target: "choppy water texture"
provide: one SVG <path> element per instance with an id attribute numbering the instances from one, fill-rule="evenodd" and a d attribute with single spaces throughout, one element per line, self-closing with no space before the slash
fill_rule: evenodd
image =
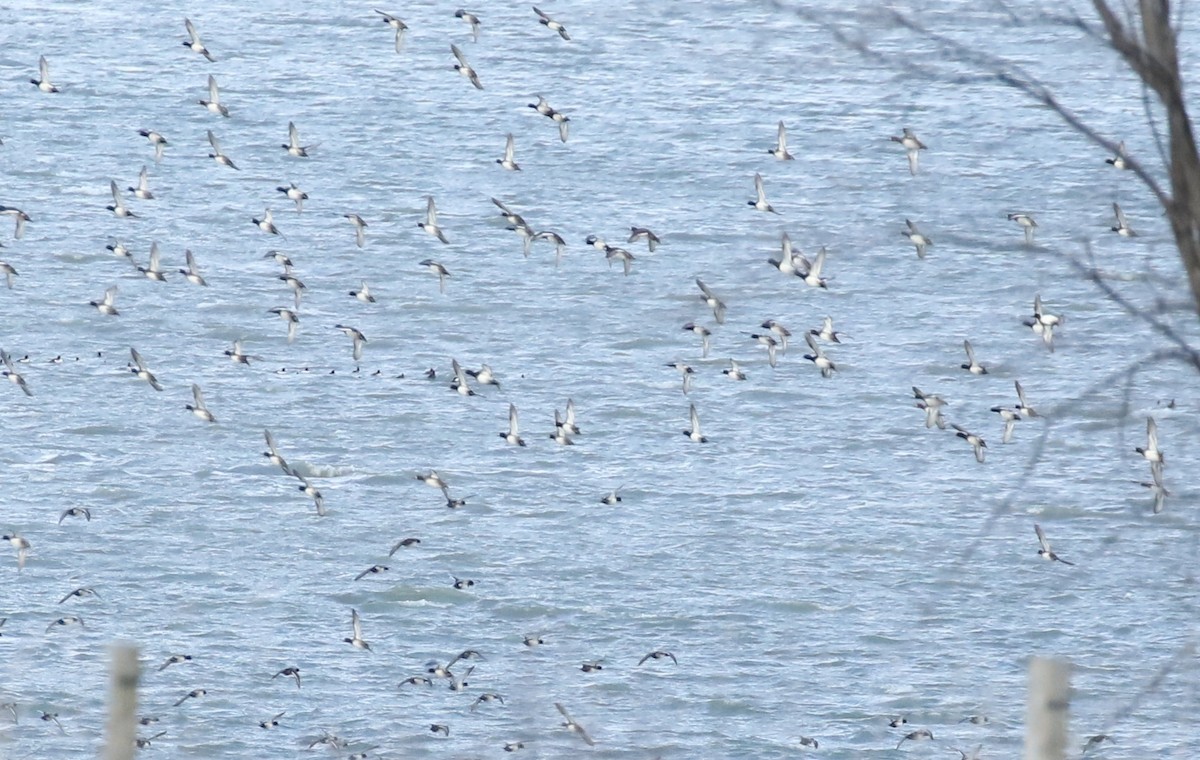
<path id="1" fill-rule="evenodd" d="M 25 570 L 0 546 L 0 701 L 19 703 L 19 725 L 0 712 L 0 757 L 90 757 L 102 742 L 108 643 L 136 641 L 148 666 L 140 698 L 157 757 L 291 757 L 327 729 L 380 757 L 501 757 L 504 741 L 525 740 L 527 757 L 787 758 L 811 735 L 825 758 L 942 757 L 982 743 L 984 758 L 1020 752 L 1028 657 L 1059 654 L 1074 661 L 1073 746 L 1101 730 L 1117 740 L 1093 751 L 1098 759 L 1195 756 L 1196 661 L 1185 656 L 1120 721 L 1112 721 L 1196 633 L 1196 373 L 1152 361 L 1128 379 L 1112 375 L 1165 345 L 1068 265 L 1086 241 L 1119 290 L 1196 338 L 1195 320 L 1162 214 L 1144 190 L 1045 110 L 961 66 L 959 82 L 927 81 L 863 59 L 794 13 L 755 3 L 549 3 L 541 7 L 568 27 L 569 43 L 543 27 L 526 4 L 476 6 L 484 26 L 477 44 L 451 6 L 395 8 L 410 27 L 402 54 L 370 5 L 309 8 L 272 0 L 165 9 L 156 3 L 0 5 L 0 199 L 34 218 L 19 242 L 7 227 L 0 257 L 20 271 L 13 290 L 0 290 L 0 339 L 34 394 L 2 386 L 3 528 L 32 542 Z M 1152 159 L 1139 90 L 1111 53 L 1079 32 L 961 3 L 916 10 L 932 26 L 1028 66 L 1098 129 Z M 910 385 L 948 399 L 947 417 L 988 439 L 986 465 L 950 432 L 925 430 Z M 827 245 L 827 292 L 770 268 L 784 230 L 807 255 Z M 482 653 L 463 693 L 397 684 L 469 647 Z M 1138 447 L 1149 414 L 1158 420 L 1170 497 L 1155 516 Z M 489 197 L 569 241 L 561 267 L 543 241 L 526 258 Z M 270 308 L 292 303 L 269 249 L 286 250 L 306 288 L 295 344 Z M 827 349 L 839 372 L 823 380 L 799 337 L 828 314 L 846 338 Z M 324 495 L 328 516 L 262 456 L 264 427 Z M 502 384 L 466 398 L 448 390 L 450 361 L 493 367 Z M 911 39 L 866 10 L 843 21 L 885 51 L 905 54 Z M 1023 325 L 1036 294 L 1066 319 L 1053 354 Z M 1009 446 L 990 407 L 1014 404 L 1017 379 L 1044 418 L 1021 421 Z M 146 163 L 155 200 L 127 200 L 139 219 L 114 218 L 107 184 L 132 185 Z M 775 370 L 750 336 L 764 319 L 779 319 L 794 335 Z M 104 248 L 119 239 L 143 266 L 152 240 L 162 247 L 167 283 L 151 282 Z M 576 446 L 555 445 L 553 415 L 571 397 L 579 410 Z M 914 178 L 892 136 L 907 125 L 929 146 Z M 635 253 L 629 277 L 582 241 L 592 233 Z M 901 747 L 887 718 L 902 714 L 937 740 Z M 414 474 L 433 468 L 468 505 L 454 511 Z M 551 121 L 526 107 L 540 93 L 572 120 L 565 145 Z M 726 324 L 716 325 L 693 280 L 699 276 L 729 304 Z M 436 197 L 448 245 L 418 229 L 429 194 Z M 185 11 L 217 60 L 211 64 L 181 45 Z M 198 106 L 211 72 L 232 115 L 226 120 Z M 354 325 L 368 337 L 360 373 L 336 324 Z M 908 217 L 935 241 L 924 261 L 899 233 Z M 623 241 L 631 224 L 649 226 L 664 238 L 656 253 Z M 134 346 L 165 387 L 158 393 L 125 369 Z M 459 44 L 482 80 L 481 92 L 455 73 L 449 43 Z M 1033 522 L 1039 522 L 1070 567 L 1039 560 Z M 597 739 L 592 751 L 561 727 L 558 701 Z M 190 248 L 211 285 L 199 289 L 175 273 Z M 196 382 L 219 422 L 209 426 L 186 412 Z M 783 119 L 797 160 L 777 163 L 768 153 Z M 1116 200 L 1141 236 L 1127 240 L 1107 232 Z M 991 373 L 977 378 L 958 369 L 967 337 Z M 510 401 L 520 409 L 524 449 L 502 441 Z M 314 148 L 308 160 L 285 155 L 288 120 Z M 349 647 L 351 608 L 360 611 L 373 654 Z M 104 317 L 87 305 L 115 283 L 120 317 Z M 27 85 L 43 54 L 60 94 Z M 695 319 L 714 331 L 710 357 L 681 325 Z M 311 195 L 301 214 L 274 188 L 292 181 Z M 1040 224 L 1032 247 L 1006 213 L 1032 213 Z M 157 129 L 170 141 L 160 165 L 137 129 Z M 750 208 L 757 171 L 779 216 Z M 259 361 L 239 367 L 222 355 L 238 337 Z M 451 270 L 445 293 L 418 263 L 430 257 Z M 689 403 L 696 404 L 708 444 L 686 439 Z M 210 128 L 240 172 L 207 159 Z M 283 236 L 275 239 L 250 223 L 270 206 Z M 511 131 L 522 173 L 496 166 Z M 368 305 L 347 296 L 365 278 L 379 302 Z M 369 221 L 361 251 L 345 212 Z M 668 362 L 695 367 L 690 395 Z M 742 383 L 720 373 L 733 356 L 749 375 Z M 100 598 L 57 601 L 78 586 L 93 586 Z M 86 627 L 46 628 L 66 614 L 83 617 Z M 386 557 L 393 542 L 409 535 L 422 544 Z M 299 666 L 303 688 L 273 672 Z M 195 660 L 156 671 L 173 652 Z M 469 709 L 484 691 L 506 700 Z M 679 657 L 637 664 L 658 648 Z M 286 710 L 275 732 L 256 725 Z M 353 581 L 375 562 L 391 570 Z M 93 519 L 58 518 L 78 505 Z M 65 734 L 37 715 L 57 712 Z M 208 696 L 171 706 L 196 687 Z M 619 486 L 622 503 L 599 503 Z"/>

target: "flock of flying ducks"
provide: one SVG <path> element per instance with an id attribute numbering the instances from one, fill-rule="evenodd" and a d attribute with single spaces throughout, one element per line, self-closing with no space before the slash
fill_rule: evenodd
<path id="1" fill-rule="evenodd" d="M 287 254 L 275 249 L 264 255 L 284 268 L 278 277 L 294 294 L 294 308 L 278 307 L 268 310 L 286 323 L 288 344 L 296 340 L 304 286 Z M 450 669 L 461 661 L 485 658 L 473 650 L 466 650 L 443 665 L 430 661 L 426 674 L 408 677 L 400 685 L 434 686 L 434 679 L 445 679 L 454 693 L 464 691 L 473 666 L 458 674 Z M 266 430 L 263 457 L 297 482 L 297 490 L 311 499 L 318 517 L 327 515 L 323 494 L 283 457 L 272 433 Z M 113 202 L 105 208 L 120 220 L 140 217 L 126 201 L 126 192 L 138 200 L 154 200 L 148 167 L 142 166 L 136 185 L 123 190 L 115 180 L 108 183 Z M 492 199 L 514 231 L 522 236 L 526 256 L 534 240 L 546 241 L 555 246 L 556 267 L 568 243 L 552 230 L 535 231 L 499 199 Z M 499 387 L 499 381 L 486 363 L 478 370 L 462 368 L 456 359 L 450 362 L 454 379 L 449 388 L 463 396 L 477 395 L 471 384 Z M 146 265 L 137 264 L 128 248 L 118 240 L 106 247 L 151 281 L 165 282 L 170 272 L 163 267 L 157 242 L 152 243 Z M 555 431 L 548 436 L 560 445 L 573 445 L 572 436 L 579 434 L 574 401 L 567 399 L 564 413 L 555 412 Z M 208 98 L 197 101 L 211 114 L 225 118 L 233 116 L 214 75 L 207 76 Z M 128 372 L 157 391 L 165 390 L 139 350 L 130 347 Z M 562 143 L 568 140 L 570 119 L 540 96 L 529 107 L 556 124 Z M 2 350 L 3 375 L 26 396 L 35 395 L 17 364 L 30 362 L 29 356 L 15 361 Z M 444 245 L 450 242 L 439 222 L 435 199 L 430 196 L 419 228 Z M 554 703 L 564 729 L 589 747 L 597 743 L 588 731 L 561 703 Z M 350 635 L 342 640 L 352 648 L 369 653 L 374 651 L 364 636 L 363 620 L 357 609 L 350 609 Z M 183 407 L 205 423 L 218 423 L 198 384 L 191 383 L 192 402 Z M 24 571 L 32 546 L 29 539 L 13 531 L 0 538 L 15 550 L 17 572 Z M 182 44 L 211 63 L 217 61 L 190 19 L 184 19 L 187 38 Z M 448 483 L 434 470 L 416 478 L 442 491 L 447 508 L 463 508 L 467 500 L 452 496 Z M 102 317 L 118 317 L 118 286 L 111 285 L 91 305 Z M 459 45 L 450 44 L 456 70 L 478 90 L 484 86 Z M 280 146 L 290 157 L 307 158 L 315 145 L 302 145 L 296 124 L 288 122 L 288 141 Z M 351 339 L 351 355 L 356 364 L 361 358 L 368 338 L 354 326 L 338 323 L 334 327 Z M 163 161 L 170 140 L 155 129 L 139 129 L 137 133 L 152 145 L 155 163 Z M 232 170 L 240 170 L 211 129 L 207 133 L 211 160 Z M 32 217 L 20 208 L 0 205 L 0 214 L 14 219 L 13 239 L 21 240 Z M 377 10 L 383 22 L 394 30 L 394 51 L 402 53 L 407 25 L 399 17 Z M 322 746 L 341 752 L 353 744 L 326 730 L 306 745 L 310 748 Z M 186 251 L 186 267 L 177 270 L 191 285 L 207 287 L 191 249 Z M 30 81 L 44 94 L 62 92 L 50 79 L 49 63 L 44 56 L 39 59 L 39 77 Z M 516 406 L 509 403 L 509 429 L 499 434 L 509 445 L 522 446 Z M 522 171 L 515 157 L 515 141 L 511 132 L 507 137 L 503 156 L 494 162 L 507 171 Z M 250 222 L 267 235 L 283 237 L 269 207 Z M 564 41 L 572 39 L 564 25 L 535 7 L 536 20 Z M 276 187 L 301 212 L 308 195 L 294 183 Z M 450 270 L 431 258 L 419 264 L 438 277 L 439 291 L 444 293 Z M 354 225 L 356 247 L 363 248 L 368 224 L 357 212 L 342 215 Z M 51 622 L 45 630 L 87 626 L 82 615 L 65 615 Z M 634 664 L 664 661 L 679 665 L 674 653 L 656 648 Z M 482 25 L 478 16 L 463 9 L 454 14 L 468 24 L 473 41 L 478 39 Z M 249 365 L 254 357 L 245 352 L 239 339 L 225 354 L 233 363 Z M 181 695 L 172 705 L 173 709 L 206 698 L 208 689 L 194 688 Z M 194 655 L 179 653 L 168 655 L 155 672 L 191 663 Z M 470 712 L 489 704 L 505 704 L 499 692 L 484 692 L 470 704 Z M 618 249 L 601 245 L 610 261 L 622 261 L 627 275 L 634 256 Z M 75 506 L 59 514 L 58 525 L 71 518 L 92 521 L 89 509 Z M 645 240 L 652 252 L 660 239 L 650 230 L 634 228 L 629 242 Z M 364 304 L 377 302 L 365 280 L 348 294 Z M 291 678 L 301 688 L 301 668 L 291 664 L 278 670 L 270 679 Z M 80 586 L 57 602 L 101 597 L 93 588 Z M 388 556 L 421 545 L 419 537 L 406 537 L 393 544 Z M 146 749 L 170 734 L 164 730 L 136 740 L 137 749 Z M 390 567 L 378 563 L 357 574 L 354 581 L 385 574 Z M 286 710 L 257 723 L 263 731 L 281 727 Z M 58 713 L 38 710 L 38 718 L 66 732 Z M 578 669 L 584 673 L 598 673 L 613 664 L 587 660 Z M 0 262 L 9 289 L 20 272 L 8 262 Z M 531 737 L 506 742 L 501 749 L 509 753 L 525 748 Z M 16 724 L 21 718 L 21 706 L 12 701 L 2 705 Z M 434 735 L 450 736 L 449 723 L 432 723 L 427 729 Z M 453 576 L 452 588 L 470 590 L 476 581 Z M 546 642 L 541 635 L 525 635 L 524 646 L 532 649 Z M 375 756 L 370 746 L 348 755 L 354 760 Z M 694 440 L 704 440 L 693 406 L 692 421 Z M 153 727 L 160 718 L 144 714 L 140 725 Z M 614 504 L 621 500 L 615 490 L 600 501 Z M 436 369 L 429 369 L 427 377 L 436 379 Z M 0 628 L 8 619 L 0 617 Z"/>
<path id="2" fill-rule="evenodd" d="M 777 272 L 817 291 L 829 289 L 831 278 L 825 274 L 827 251 L 822 247 L 810 261 L 783 233 L 778 257 L 766 261 Z M 984 437 L 944 418 L 948 400 L 913 386 L 912 392 L 927 429 L 950 430 L 970 447 L 977 463 L 984 464 L 989 447 Z M 297 276 L 289 255 L 273 249 L 264 255 L 283 267 L 277 278 L 293 293 L 293 306 L 268 310 L 286 324 L 286 342 L 296 341 L 306 285 Z M 802 356 L 826 379 L 834 378 L 839 368 L 827 351 L 843 342 L 830 315 L 820 325 L 801 331 L 809 352 Z M 452 671 L 461 662 L 486 659 L 475 650 L 464 650 L 445 665 L 431 661 L 425 673 L 408 677 L 400 686 L 432 687 L 437 679 L 457 693 L 465 690 L 474 666 Z M 554 246 L 556 268 L 569 244 L 556 230 L 536 229 L 500 199 L 492 198 L 508 226 L 521 240 L 525 257 L 539 240 Z M 681 329 L 700 338 L 700 358 L 708 358 L 713 332 L 725 324 L 728 306 L 715 289 L 697 277 L 698 298 L 712 314 L 713 326 L 690 320 Z M 263 457 L 294 482 L 297 490 L 312 500 L 317 516 L 327 516 L 324 497 L 308 478 L 284 459 L 272 433 L 266 430 Z M 1147 419 L 1147 443 L 1135 450 L 1150 466 L 1150 479 L 1142 484 L 1155 494 L 1155 512 L 1161 511 L 1167 491 L 1163 481 L 1164 453 L 1159 446 L 1156 421 Z M 773 369 L 786 353 L 792 332 L 776 319 L 767 319 L 746 335 L 766 352 L 767 364 Z M 990 407 L 1003 424 L 1001 443 L 1012 443 L 1018 422 L 1039 417 L 1019 380 L 1014 383 L 1017 402 Z M 153 200 L 148 168 L 143 165 L 136 185 L 123 188 L 110 180 L 112 203 L 105 208 L 118 218 L 138 218 L 126 199 Z M 500 387 L 492 368 L 468 369 L 452 358 L 450 390 L 462 396 L 474 396 L 482 386 Z M 1065 319 L 1046 310 L 1038 293 L 1026 325 L 1050 351 Z M 164 282 L 170 272 L 163 267 L 157 243 L 151 243 L 147 264 L 138 264 L 124 244 L 116 242 L 107 247 L 151 281 Z M 574 401 L 567 399 L 564 412 L 555 409 L 551 441 L 568 447 L 580 433 Z M 591 234 L 583 243 L 603 253 L 610 266 L 618 262 L 624 275 L 630 275 L 638 258 L 630 251 Z M 443 245 L 450 243 L 432 195 L 428 197 L 424 217 L 415 225 Z M 554 123 L 564 144 L 569 138 L 571 119 L 540 96 L 527 106 Z M 928 149 L 912 130 L 889 138 L 904 149 L 910 174 L 918 174 L 920 152 Z M 475 89 L 484 89 L 484 80 L 458 44 L 449 44 L 455 70 Z M 128 372 L 158 392 L 165 389 L 138 350 L 130 347 Z M 232 118 L 215 76 L 207 76 L 208 98 L 197 101 L 213 116 Z M 17 360 L 2 350 L 3 376 L 25 396 L 35 395 Z M 358 609 L 350 609 L 346 644 L 365 653 L 372 653 Z M 562 727 L 590 747 L 598 742 L 562 703 L 555 703 Z M 446 480 L 433 469 L 415 479 L 440 490 L 449 509 L 464 507 L 467 499 L 454 497 Z M 356 370 L 369 339 L 354 325 L 339 322 L 332 326 L 347 336 Z M 316 145 L 303 145 L 296 124 L 289 121 L 283 149 L 290 158 L 307 159 Z M 508 403 L 508 427 L 497 434 L 508 446 L 525 447 L 516 404 Z M 204 423 L 218 423 L 198 384 L 191 383 L 192 402 L 183 407 Z M 907 218 L 902 233 L 922 260 L 935 242 Z M 29 538 L 10 531 L 0 538 L 14 549 L 18 573 L 25 568 L 32 546 Z M 112 285 L 90 304 L 101 317 L 118 317 L 118 286 Z M 760 213 L 780 214 L 768 200 L 762 173 L 753 174 L 754 197 L 745 203 Z M 693 444 L 715 443 L 703 433 L 696 403 L 689 403 L 685 437 Z M 408 25 L 398 16 L 378 10 L 374 12 L 394 33 L 394 52 L 402 53 Z M 185 19 L 186 48 L 210 62 L 217 61 L 190 20 Z M 0 205 L 0 215 L 13 219 L 13 238 L 20 241 L 33 218 L 18 207 Z M 644 245 L 651 255 L 663 240 L 649 228 L 632 226 L 626 244 Z M 782 121 L 777 124 L 775 145 L 764 151 L 778 161 L 792 161 L 786 126 Z M 239 170 L 211 128 L 207 133 L 211 160 L 231 170 Z M 163 161 L 169 138 L 152 128 L 137 131 L 151 144 L 155 163 Z M 208 286 L 191 250 L 186 250 L 186 266 L 177 270 L 192 286 Z M 1039 556 L 1050 562 L 1074 565 L 1054 552 L 1040 524 L 1034 524 Z M 502 156 L 494 161 L 503 171 L 518 172 L 514 134 L 508 133 Z M 50 79 L 49 62 L 42 56 L 33 85 L 48 95 L 62 92 Z M 250 220 L 263 234 L 284 239 L 270 208 Z M 444 294 L 452 271 L 432 257 L 419 264 L 438 279 L 438 291 Z M 1029 214 L 1016 212 L 1007 217 L 1021 229 L 1026 244 L 1032 244 L 1038 224 Z M 565 42 L 572 39 L 565 25 L 535 7 L 535 19 Z M 971 375 L 988 375 L 968 339 L 963 341 L 966 360 L 960 368 Z M 696 369 L 680 360 L 665 365 L 679 373 L 683 395 L 690 394 Z M 308 194 L 292 182 L 275 188 L 302 213 Z M 631 667 L 680 662 L 674 653 L 655 648 Z M 326 730 L 307 746 L 345 750 L 351 743 Z M 365 246 L 368 223 L 358 213 L 344 213 L 354 229 L 356 247 Z M 470 702 L 470 713 L 488 705 L 504 705 L 503 695 L 488 690 Z M 483 24 L 478 16 L 460 8 L 454 15 L 468 24 L 472 40 L 478 41 Z M 1120 206 L 1114 203 L 1114 233 L 1124 237 L 1135 236 Z M 931 730 L 922 728 L 904 733 L 896 746 L 935 739 Z M 85 625 L 81 615 L 65 615 L 49 623 L 45 631 Z M 248 365 L 253 358 L 237 340 L 225 354 L 234 363 Z M 89 509 L 75 506 L 60 513 L 58 525 L 69 519 L 92 520 Z M 348 295 L 363 303 L 377 303 L 365 279 Z M 301 689 L 301 668 L 289 664 L 270 677 L 290 679 Z M 732 357 L 722 375 L 733 381 L 745 381 L 748 375 Z M 375 563 L 353 577 L 359 582 L 389 572 L 389 566 Z M 94 589 L 80 586 L 57 603 L 100 597 Z M 193 655 L 176 653 L 166 658 L 156 671 L 192 662 Z M 172 707 L 203 699 L 208 691 L 199 687 L 181 695 Z M 387 556 L 422 544 L 416 536 L 396 541 Z M 280 728 L 287 712 L 279 712 L 257 724 L 263 730 Z M 0 262 L 9 290 L 20 273 L 11 263 Z M 612 665 L 590 660 L 579 666 L 582 673 L 596 673 Z M 513 753 L 524 748 L 531 736 L 504 743 L 502 750 Z M 429 724 L 432 735 L 450 737 L 450 723 Z M 1127 169 L 1123 143 L 1120 154 L 1107 160 L 1117 170 Z M 39 718 L 65 731 L 57 713 L 40 712 Z M 607 506 L 622 502 L 618 487 L 599 500 Z M 453 576 L 452 588 L 470 590 L 475 580 Z M 141 749 L 169 734 L 161 731 L 136 741 Z M 522 645 L 533 648 L 545 642 L 540 635 L 525 635 Z M 801 735 L 796 746 L 816 750 L 817 739 Z M 348 755 L 359 760 L 372 756 L 369 747 Z M 20 719 L 19 705 L 6 703 L 14 722 Z M 978 757 L 979 748 L 971 752 L 956 750 L 964 759 Z M 889 725 L 897 728 L 908 721 L 897 717 Z M 152 726 L 158 719 L 145 715 L 143 725 Z M 437 381 L 437 370 L 431 368 L 425 376 Z M 970 722 L 987 722 L 975 715 Z"/>

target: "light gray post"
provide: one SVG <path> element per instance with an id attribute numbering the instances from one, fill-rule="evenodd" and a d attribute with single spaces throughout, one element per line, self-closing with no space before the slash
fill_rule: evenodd
<path id="1" fill-rule="evenodd" d="M 1025 760 L 1064 760 L 1067 742 L 1070 699 L 1070 666 L 1068 662 L 1053 659 L 1034 657 L 1029 665 L 1029 684 L 1027 702 Z"/>
<path id="2" fill-rule="evenodd" d="M 137 690 L 139 679 L 139 666 L 137 648 L 127 644 L 117 644 L 112 647 L 109 716 L 106 733 L 104 760 L 131 760 L 135 757 L 137 717 Z"/>

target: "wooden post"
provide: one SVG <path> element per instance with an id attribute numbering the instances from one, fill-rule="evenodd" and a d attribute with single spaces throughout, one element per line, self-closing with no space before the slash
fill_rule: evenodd
<path id="1" fill-rule="evenodd" d="M 1030 661 L 1026 723 L 1025 760 L 1064 760 L 1068 736 L 1068 727 L 1070 700 L 1069 663 L 1061 660 L 1035 657 Z"/>
<path id="2" fill-rule="evenodd" d="M 109 716 L 107 726 L 104 760 L 134 760 L 137 736 L 137 692 L 139 677 L 138 653 L 136 647 L 128 644 L 117 644 L 112 647 Z"/>

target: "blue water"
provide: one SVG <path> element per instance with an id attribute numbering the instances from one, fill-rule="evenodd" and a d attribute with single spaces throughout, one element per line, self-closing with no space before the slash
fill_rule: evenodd
<path id="1" fill-rule="evenodd" d="M 1026 664 L 1036 654 L 1073 661 L 1072 749 L 1101 731 L 1115 737 L 1088 757 L 1194 757 L 1197 672 L 1194 655 L 1151 683 L 1196 634 L 1198 424 L 1195 370 L 1157 361 L 1120 373 L 1166 344 L 1069 266 L 1087 245 L 1120 292 L 1200 341 L 1171 234 L 1148 192 L 1047 111 L 949 61 L 938 65 L 961 82 L 925 81 L 850 53 L 809 20 L 759 4 L 545 3 L 573 37 L 563 42 L 524 5 L 475 7 L 484 24 L 477 44 L 451 7 L 393 8 L 410 26 L 402 54 L 370 6 L 312 10 L 273 1 L 188 9 L 216 63 L 185 49 L 182 13 L 152 4 L 9 3 L 0 8 L 0 201 L 33 217 L 20 241 L 0 216 L 1 257 L 20 272 L 12 290 L 0 289 L 0 339 L 34 395 L 1 386 L 2 528 L 32 543 L 25 569 L 0 545 L 0 702 L 17 702 L 18 724 L 0 710 L 0 758 L 95 756 L 103 740 L 109 643 L 135 642 L 146 665 L 138 712 L 161 719 L 142 730 L 158 757 L 291 757 L 329 730 L 374 757 L 501 757 L 504 742 L 523 740 L 525 756 L 788 758 L 811 736 L 825 758 L 944 756 L 982 744 L 985 759 L 1022 751 Z M 1139 89 L 1110 52 L 1078 33 L 1047 25 L 1013 26 L 1002 13 L 954 3 L 922 12 L 931 25 L 1027 66 L 1090 123 L 1153 164 Z M 944 396 L 946 417 L 989 441 L 985 465 L 951 432 L 925 429 L 909 387 Z M 825 291 L 770 268 L 784 230 L 809 257 L 826 245 Z M 397 684 L 470 647 L 482 653 L 463 691 Z M 927 63 L 939 58 L 874 13 L 844 16 L 885 51 Z M 543 241 L 526 257 L 490 197 L 568 240 L 561 266 Z M 1142 446 L 1147 415 L 1157 419 L 1170 494 L 1155 515 Z M 286 250 L 306 286 L 295 343 L 270 308 L 294 305 L 271 250 Z M 825 348 L 839 370 L 823 380 L 801 337 L 828 314 L 845 340 Z M 286 459 L 323 492 L 327 515 L 261 455 L 269 427 Z M 501 383 L 468 398 L 449 391 L 451 361 L 493 367 Z M 990 406 L 1014 404 L 1017 379 L 1043 418 L 1022 420 L 1008 446 Z M 1052 353 L 1022 324 L 1039 292 L 1049 312 L 1066 315 Z M 155 200 L 125 199 L 138 218 L 114 218 L 107 184 L 132 185 L 144 163 Z M 774 370 L 750 334 L 779 319 L 794 335 Z M 152 282 L 104 247 L 119 240 L 142 266 L 157 240 L 168 282 Z M 908 125 L 928 144 L 915 177 L 891 136 Z M 556 445 L 552 416 L 572 398 L 579 412 L 574 447 Z M 593 233 L 635 254 L 629 277 L 583 240 Z M 414 476 L 435 468 L 468 504 L 456 510 Z M 541 95 L 572 119 L 569 141 L 527 105 Z M 451 42 L 461 47 L 485 86 L 478 92 L 452 69 Z M 935 241 L 924 261 L 899 233 L 907 217 Z M 160 394 L 126 370 L 134 346 L 165 388 Z M 664 239 L 655 253 L 624 241 L 630 225 L 649 226 Z M 417 229 L 432 194 L 449 245 Z M 558 701 L 596 738 L 593 750 L 559 725 Z M 701 277 L 729 306 L 718 326 L 693 281 Z M 210 426 L 185 411 L 198 382 L 218 423 Z M 768 156 L 779 119 L 790 128 L 791 163 Z M 1034 522 L 1074 567 L 1039 560 Z M 509 402 L 519 407 L 524 449 L 503 442 Z M 368 339 L 359 368 L 337 323 L 356 326 Z M 198 106 L 215 75 L 230 119 Z M 178 273 L 192 249 L 210 287 L 191 286 Z M 1112 235 L 1112 202 L 1120 202 L 1139 237 Z M 274 188 L 292 181 L 311 195 L 301 214 Z M 295 121 L 310 159 L 286 156 L 287 121 Z M 373 655 L 345 644 L 356 608 Z M 1005 215 L 1017 210 L 1038 219 L 1034 246 Z M 757 171 L 779 216 L 751 209 Z M 26 84 L 46 55 L 56 95 Z M 156 129 L 169 139 L 161 164 L 137 129 Z M 430 257 L 451 271 L 444 294 L 419 262 Z M 708 444 L 687 440 L 689 404 L 696 404 Z M 207 159 L 211 129 L 240 172 Z M 710 356 L 682 325 L 691 320 L 713 330 Z M 937 740 L 894 748 L 905 730 L 930 728 Z M 968 338 L 989 375 L 960 371 Z M 496 166 L 511 131 L 521 173 Z M 222 354 L 237 338 L 257 360 L 238 366 Z M 114 284 L 118 318 L 88 306 Z M 366 246 L 357 249 L 347 212 L 367 219 Z M 366 305 L 346 295 L 365 279 L 379 302 Z M 282 238 L 251 224 L 270 206 Z M 696 369 L 686 397 L 672 361 Z M 749 376 L 739 383 L 722 374 L 732 356 Z M 393 542 L 412 535 L 422 544 L 386 556 Z M 72 506 L 88 507 L 92 521 L 58 516 Z M 100 598 L 57 600 L 84 585 Z M 303 687 L 273 673 L 299 666 Z M 46 630 L 67 614 L 85 626 Z M 679 663 L 640 658 L 661 648 Z M 286 710 L 275 732 L 256 725 Z M 176 652 L 195 659 L 157 671 Z M 487 691 L 506 701 L 470 708 Z M 352 580 L 377 562 L 389 571 Z M 208 695 L 172 706 L 196 687 Z M 620 486 L 621 504 L 599 501 Z"/>

